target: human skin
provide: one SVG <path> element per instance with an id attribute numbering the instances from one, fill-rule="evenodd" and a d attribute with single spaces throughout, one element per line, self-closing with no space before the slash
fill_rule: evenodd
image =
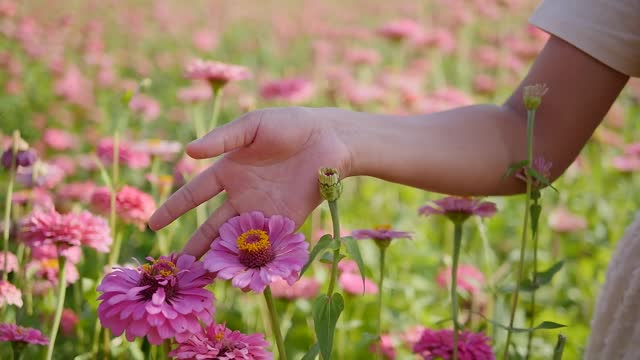
<path id="1" fill-rule="evenodd" d="M 204 254 L 218 234 L 218 229 L 228 218 L 247 211 L 258 210 L 268 215 L 279 214 L 292 218 L 299 227 L 321 200 L 317 187 L 317 170 L 321 167 L 336 167 L 342 177 L 369 176 L 430 191 L 456 195 L 509 195 L 525 191 L 521 181 L 502 178 L 508 166 L 526 157 L 526 112 L 522 100 L 523 86 L 545 82 L 549 89 L 537 114 L 534 132 L 534 152 L 552 162 L 552 180 L 562 174 L 575 158 L 609 109 L 628 80 L 627 76 L 611 68 L 557 37 L 551 36 L 527 75 L 503 105 L 474 105 L 437 113 L 410 116 L 369 114 L 333 108 L 282 108 L 264 109 L 248 113 L 187 145 L 187 153 L 198 160 L 225 155 L 172 195 L 151 217 L 148 225 L 154 230 L 161 229 L 189 210 L 224 191 L 228 197 L 194 234 L 184 248 L 184 252 L 198 257 Z"/>

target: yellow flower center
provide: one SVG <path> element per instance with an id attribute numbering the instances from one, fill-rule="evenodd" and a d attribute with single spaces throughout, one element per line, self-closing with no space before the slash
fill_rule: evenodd
<path id="1" fill-rule="evenodd" d="M 43 268 L 48 269 L 58 269 L 58 260 L 54 258 L 55 259 L 47 259 L 42 261 L 41 264 Z"/>
<path id="2" fill-rule="evenodd" d="M 239 250 L 244 252 L 248 252 L 252 253 L 264 251 L 270 248 L 271 244 L 270 243 L 268 234 L 265 231 L 252 229 L 241 234 L 237 239 L 237 245 Z"/>
<path id="3" fill-rule="evenodd" d="M 215 334 L 215 340 L 219 342 L 223 340 L 224 336 L 224 332 L 222 331 Z"/>
<path id="4" fill-rule="evenodd" d="M 152 276 L 159 275 L 166 277 L 177 274 L 179 269 L 177 267 L 173 262 L 165 259 L 158 259 L 160 260 L 155 260 L 150 264 L 146 264 L 142 265 L 143 271 Z"/>
<path id="5" fill-rule="evenodd" d="M 382 224 L 374 227 L 375 230 L 381 231 L 385 231 L 391 230 L 392 226 L 389 224 Z"/>

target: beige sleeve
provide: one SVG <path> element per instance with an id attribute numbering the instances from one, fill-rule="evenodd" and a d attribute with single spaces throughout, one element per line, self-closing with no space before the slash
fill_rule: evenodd
<path id="1" fill-rule="evenodd" d="M 568 42 L 614 69 L 630 76 L 640 77 L 640 0 L 544 0 L 530 18 L 530 23 Z"/>

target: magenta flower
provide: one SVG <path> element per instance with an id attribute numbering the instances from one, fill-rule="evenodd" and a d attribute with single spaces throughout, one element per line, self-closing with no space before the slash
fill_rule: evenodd
<path id="1" fill-rule="evenodd" d="M 4 272 L 2 271 L 7 271 L 7 273 L 18 271 L 19 267 L 18 262 L 16 255 L 12 253 L 7 251 L 7 252 L 0 251 L 0 273 Z"/>
<path id="2" fill-rule="evenodd" d="M 63 333 L 68 336 L 74 334 L 80 319 L 78 315 L 71 309 L 67 308 L 63 310 L 61 320 L 60 326 Z"/>
<path id="3" fill-rule="evenodd" d="M 298 280 L 299 272 L 309 259 L 308 244 L 301 233 L 294 233 L 295 225 L 293 221 L 280 215 L 275 215 L 269 218 L 260 212 L 250 212 L 231 218 L 219 228 L 220 236 L 211 244 L 211 250 L 203 258 L 205 268 L 217 274 L 219 278 L 232 281 L 233 286 L 246 290 L 250 289 L 255 292 L 262 292 L 266 287 L 279 278 L 285 279 L 291 286 Z"/>
<path id="4" fill-rule="evenodd" d="M 472 265 L 468 265 L 460 264 L 457 270 L 457 287 L 465 290 L 472 295 L 476 294 L 485 284 L 485 278 L 482 272 Z M 438 273 L 436 281 L 439 286 L 446 288 L 451 284 L 451 266 Z"/>
<path id="5" fill-rule="evenodd" d="M 489 217 L 495 214 L 497 210 L 495 204 L 491 202 L 480 202 L 482 201 L 466 198 L 450 196 L 434 201 L 434 206 L 427 205 L 420 208 L 419 213 L 424 216 L 437 215 L 445 215 L 453 221 L 464 221 L 470 216 L 474 215 L 482 217 Z"/>
<path id="6" fill-rule="evenodd" d="M 215 88 L 224 86 L 229 82 L 247 79 L 251 77 L 251 73 L 248 68 L 236 65 L 232 65 L 214 61 L 206 61 L 198 59 L 189 64 L 186 68 L 185 73 L 185 77 L 192 80 L 202 80 L 206 81 Z"/>
<path id="7" fill-rule="evenodd" d="M 542 176 L 548 181 L 550 181 L 552 164 L 551 162 L 545 160 L 545 157 L 540 156 L 533 160 L 533 168 L 538 174 Z M 527 179 L 524 168 L 519 170 L 515 176 L 520 180 L 527 182 Z M 545 186 L 546 185 L 537 179 L 532 178 L 533 189 Z"/>
<path id="8" fill-rule="evenodd" d="M 398 238 L 406 238 L 411 239 L 412 237 L 411 233 L 408 232 L 392 230 L 390 225 L 380 225 L 370 229 L 355 230 L 351 233 L 354 239 L 372 239 L 376 241 L 389 241 Z"/>
<path id="9" fill-rule="evenodd" d="M 29 216 L 22 221 L 21 228 L 21 238 L 32 248 L 49 245 L 55 245 L 61 255 L 65 255 L 65 251 L 71 248 L 84 245 L 95 249 L 100 252 L 108 252 L 112 241 L 109 227 L 105 219 L 94 215 L 87 211 L 83 211 L 79 213 L 60 214 L 54 210 L 46 212 L 36 210 Z"/>
<path id="10" fill-rule="evenodd" d="M 158 345 L 166 339 L 175 338 L 179 342 L 184 341 L 201 331 L 200 321 L 207 325 L 212 323 L 214 310 L 214 295 L 204 288 L 213 281 L 213 276 L 204 269 L 202 262 L 196 260 L 192 255 L 170 256 L 162 256 L 158 259 L 146 258 L 152 263 L 141 265 L 136 269 L 117 267 L 111 273 L 107 274 L 97 289 L 101 294 L 98 299 L 103 301 L 98 305 L 98 316 L 102 325 L 112 331 L 115 336 L 119 336 L 126 331 L 126 337 L 130 342 L 136 337 L 146 337 L 150 343 Z"/>
<path id="11" fill-rule="evenodd" d="M 37 156 L 35 152 L 31 149 L 26 148 L 23 150 L 19 149 L 15 155 L 15 158 L 13 155 L 13 150 L 11 146 L 3 152 L 1 158 L 1 163 L 4 168 L 7 169 L 11 168 L 12 163 L 14 167 L 28 167 L 33 165 L 37 161 Z"/>
<path id="12" fill-rule="evenodd" d="M 118 160 L 121 165 L 134 169 L 147 168 L 150 164 L 150 156 L 146 153 L 136 150 L 133 145 L 126 141 L 120 139 L 118 149 Z M 96 151 L 98 157 L 103 163 L 110 164 L 113 162 L 114 150 L 114 141 L 110 138 L 101 139 L 98 145 Z"/>
<path id="13" fill-rule="evenodd" d="M 0 308 L 2 308 L 6 305 L 14 305 L 21 308 L 23 304 L 21 296 L 22 296 L 21 291 L 12 284 L 6 281 L 0 280 Z"/>
<path id="14" fill-rule="evenodd" d="M 28 344 L 47 345 L 49 342 L 47 338 L 37 329 L 21 327 L 16 325 L 17 324 L 0 323 L 0 341 L 6 342 L 23 343 Z"/>
<path id="15" fill-rule="evenodd" d="M 126 223 L 136 225 L 140 230 L 144 230 L 145 225 L 156 207 L 155 202 L 151 196 L 131 186 L 125 186 L 120 189 L 116 195 L 116 212 L 119 218 Z M 91 198 L 91 205 L 99 212 L 105 214 L 109 213 L 111 206 L 111 193 L 109 189 L 105 187 L 97 187 Z"/>
<path id="16" fill-rule="evenodd" d="M 421 336 L 419 341 L 414 345 L 413 352 L 419 355 L 425 360 L 437 360 L 435 359 L 449 360 L 453 358 L 453 330 L 448 329 L 438 330 L 425 329 Z M 489 343 L 489 338 L 482 333 L 462 332 L 461 331 L 458 344 L 458 360 L 494 360 L 495 356 Z"/>
<path id="17" fill-rule="evenodd" d="M 282 79 L 269 82 L 263 85 L 260 90 L 260 95 L 266 100 L 272 100 L 281 99 L 293 103 L 301 103 L 310 99 L 313 95 L 314 89 L 312 83 L 306 80 L 298 78 L 292 78 L 290 79 Z"/>
<path id="18" fill-rule="evenodd" d="M 263 334 L 258 333 L 246 335 L 238 331 L 233 331 L 229 329 L 223 324 L 216 324 L 214 323 L 203 329 L 200 333 L 196 334 L 185 341 L 178 344 L 177 348 L 171 351 L 168 355 L 180 359 L 200 359 L 223 360 L 273 360 L 273 354 L 266 349 L 270 345 L 265 340 Z"/>
<path id="19" fill-rule="evenodd" d="M 308 299 L 312 299 L 316 297 L 320 289 L 320 284 L 316 279 L 310 278 L 301 278 L 291 286 L 287 281 L 280 279 L 275 281 L 270 285 L 273 297 L 276 298 L 284 298 L 289 300 L 293 300 L 301 298 Z"/>

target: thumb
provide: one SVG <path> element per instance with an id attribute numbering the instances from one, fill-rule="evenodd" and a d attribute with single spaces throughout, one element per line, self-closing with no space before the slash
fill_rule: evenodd
<path id="1" fill-rule="evenodd" d="M 189 143 L 186 147 L 187 154 L 196 159 L 201 159 L 214 157 L 251 144 L 254 140 L 260 123 L 265 112 L 264 110 L 258 110 L 244 115 L 237 119 L 211 131 L 202 137 Z"/>

